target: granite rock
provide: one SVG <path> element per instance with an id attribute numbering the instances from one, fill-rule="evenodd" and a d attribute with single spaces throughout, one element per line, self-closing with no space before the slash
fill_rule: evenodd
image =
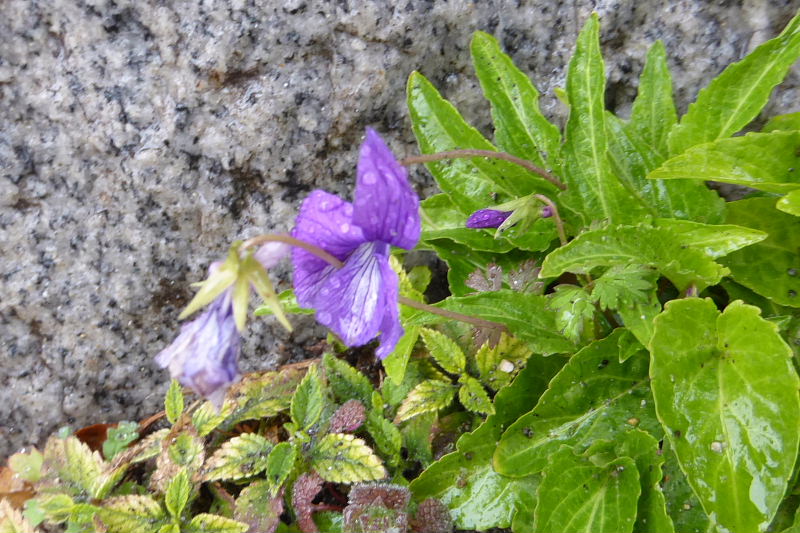
<path id="1" fill-rule="evenodd" d="M 673 67 L 677 102 L 681 112 L 704 84 L 729 63 L 780 31 L 800 2 L 728 1 L 492 1 L 256 1 L 6 0 L 0 22 L 0 276 L 0 456 L 43 439 L 58 426 L 141 418 L 159 409 L 168 378 L 151 360 L 178 332 L 177 312 L 191 298 L 190 282 L 200 279 L 210 262 L 223 256 L 232 239 L 290 229 L 296 207 L 309 190 L 319 187 L 350 197 L 358 143 L 367 124 L 376 127 L 399 154 L 415 153 L 404 101 L 405 80 L 412 70 L 420 69 L 487 135 L 490 117 L 469 63 L 468 42 L 477 28 L 493 33 L 544 93 L 543 108 L 560 122 L 564 113 L 552 91 L 564 83 L 564 71 L 580 26 L 592 10 L 600 12 L 609 83 L 608 105 L 624 113 L 631 103 L 647 46 L 663 38 Z M 243 370 L 270 368 L 306 356 L 306 349 L 325 333 L 305 319 L 291 337 L 269 320 L 254 321 L 243 351 Z M 797 69 L 773 98 L 766 115 L 790 111 L 799 98 Z M 421 194 L 431 193 L 431 179 L 420 169 L 412 175 Z M 276 272 L 280 286 L 288 286 L 287 270 Z"/>

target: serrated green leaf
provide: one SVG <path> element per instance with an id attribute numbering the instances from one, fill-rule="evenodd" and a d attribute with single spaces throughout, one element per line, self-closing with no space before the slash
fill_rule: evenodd
<path id="1" fill-rule="evenodd" d="M 169 483 L 165 495 L 165 504 L 168 511 L 175 520 L 179 519 L 190 497 L 192 487 L 185 469 L 182 469 Z"/>
<path id="2" fill-rule="evenodd" d="M 800 216 L 800 189 L 789 192 L 777 202 L 776 206 L 779 210 L 795 216 Z"/>
<path id="3" fill-rule="evenodd" d="M 123 421 L 118 423 L 116 427 L 109 428 L 107 432 L 107 437 L 102 446 L 103 456 L 108 460 L 112 459 L 123 450 L 127 448 L 129 444 L 136 440 L 139 436 L 138 432 L 139 424 L 135 422 Z"/>
<path id="4" fill-rule="evenodd" d="M 741 129 L 756 117 L 766 103 L 773 88 L 782 81 L 788 70 L 800 54 L 800 17 L 795 16 L 779 36 L 762 44 L 741 61 L 730 65 L 705 88 L 701 90 L 695 102 L 690 105 L 688 111 L 670 133 L 669 144 L 671 154 L 679 154 L 692 146 L 730 136 Z"/>
<path id="5" fill-rule="evenodd" d="M 314 425 L 319 419 L 325 404 L 325 400 L 322 383 L 320 379 L 316 365 L 312 365 L 308 369 L 307 373 L 296 389 L 291 401 L 291 415 L 292 419 L 299 429 L 307 429 Z"/>
<path id="6" fill-rule="evenodd" d="M 298 453 L 296 447 L 290 443 L 286 442 L 281 442 L 274 447 L 270 453 L 267 459 L 265 476 L 270 484 L 273 495 L 278 493 L 279 489 L 288 478 L 294 467 Z"/>
<path id="7" fill-rule="evenodd" d="M 494 194 L 500 192 L 512 197 L 519 197 L 535 192 L 553 193 L 557 188 L 543 178 L 507 161 L 477 157 L 429 163 L 427 166 L 442 191 L 449 195 L 454 204 L 466 215 L 494 203 Z M 475 149 L 495 151 L 495 147 L 474 128 L 468 125 L 454 107 L 442 97 L 430 82 L 418 72 L 413 72 L 409 78 L 407 87 L 408 105 L 414 132 L 422 154 L 427 154 L 457 149 Z"/>
<path id="8" fill-rule="evenodd" d="M 397 413 L 396 422 L 401 422 L 412 418 L 418 415 L 429 412 L 435 412 L 449 405 L 452 401 L 456 392 L 455 388 L 451 383 L 434 379 L 429 379 L 416 386 L 408 395 L 401 405 Z"/>
<path id="9" fill-rule="evenodd" d="M 460 347 L 451 339 L 446 335 L 438 331 L 427 328 L 423 328 L 419 331 L 427 348 L 429 353 L 444 370 L 452 374 L 462 374 L 465 370 L 466 362 L 466 358 Z"/>
<path id="10" fill-rule="evenodd" d="M 624 129 L 634 133 L 664 159 L 668 154 L 667 138 L 670 130 L 677 121 L 677 117 L 672 94 L 672 80 L 667 61 L 666 52 L 663 42 L 659 40 L 650 47 L 642 74 L 639 79 L 639 85 L 636 99 L 633 104 L 630 120 Z"/>
<path id="11" fill-rule="evenodd" d="M 267 468 L 268 458 L 273 447 L 272 443 L 265 438 L 255 433 L 244 433 L 225 442 L 206 462 L 204 467 L 205 473 L 203 477 L 203 481 L 222 480 L 234 480 L 257 475 Z"/>
<path id="12" fill-rule="evenodd" d="M 49 480 L 57 480 L 61 490 L 70 495 L 83 499 L 96 496 L 95 492 L 105 470 L 106 466 L 99 453 L 91 451 L 88 446 L 72 435 L 64 439 L 52 437 L 46 443 L 43 455 L 42 478 Z"/>
<path id="13" fill-rule="evenodd" d="M 34 527 L 23 517 L 22 513 L 13 508 L 9 500 L 3 499 L 0 502 L 0 533 L 34 533 Z"/>
<path id="14" fill-rule="evenodd" d="M 242 490 L 235 502 L 234 520 L 246 523 L 251 527 L 249 531 L 270 533 L 274 532 L 280 523 L 280 516 L 283 511 L 283 498 L 281 494 L 275 494 L 273 484 L 269 481 L 255 481 Z"/>
<path id="15" fill-rule="evenodd" d="M 548 457 L 564 444 L 573 446 L 580 453 L 597 440 L 619 440 L 624 433 L 638 427 L 658 436 L 661 427 L 655 418 L 648 383 L 648 360 L 646 352 L 640 352 L 623 363 L 619 363 L 619 339 L 626 331 L 620 328 L 604 339 L 593 342 L 575 354 L 552 381 L 534 409 L 520 418 L 505 431 L 495 453 L 494 467 L 500 474 L 516 477 L 534 474 L 542 471 L 548 463 Z"/>
<path id="16" fill-rule="evenodd" d="M 351 483 L 363 481 L 373 481 L 385 478 L 386 473 L 381 460 L 364 441 L 349 434 L 335 433 L 325 435 L 317 444 L 312 451 L 311 463 L 314 468 L 323 479 L 337 483 Z"/>
<path id="17" fill-rule="evenodd" d="M 658 168 L 648 174 L 648 179 L 691 179 L 708 180 L 743 185 L 765 191 L 780 193 L 786 193 L 800 188 L 800 155 L 797 150 L 800 145 L 800 131 L 775 131 L 768 133 L 749 133 L 743 136 L 722 139 L 690 148 L 684 152 L 666 161 Z"/>
<path id="18" fill-rule="evenodd" d="M 648 302 L 650 293 L 655 287 L 655 274 L 653 270 L 644 266 L 635 264 L 612 266 L 603 275 L 596 279 L 592 294 L 592 299 L 598 302 L 602 309 L 617 309 L 625 305 L 638 304 L 644 304 Z"/>
<path id="19" fill-rule="evenodd" d="M 219 410 L 212 403 L 207 401 L 195 410 L 192 414 L 192 423 L 197 431 L 199 436 L 205 436 L 209 434 L 217 428 L 232 414 L 236 407 L 236 401 L 231 399 L 226 399 Z"/>
<path id="20" fill-rule="evenodd" d="M 700 291 L 708 286 L 717 284 L 728 271 L 703 252 L 682 245 L 678 237 L 665 229 L 640 226 L 615 226 L 585 232 L 566 245 L 549 254 L 542 264 L 541 277 L 556 277 L 565 272 L 587 274 L 595 267 L 631 264 L 653 265 L 682 291 L 691 285 L 695 285 Z"/>
<path id="21" fill-rule="evenodd" d="M 723 257 L 735 251 L 762 241 L 767 238 L 767 233 L 746 227 L 727 224 L 711 225 L 683 220 L 667 219 L 655 219 L 655 226 L 669 231 L 676 236 L 680 244 L 700 250 L 710 257 L 715 258 Z"/>
<path id="22" fill-rule="evenodd" d="M 336 398 L 343 403 L 348 400 L 353 399 L 359 400 L 362 404 L 367 405 L 370 403 L 373 391 L 373 387 L 368 378 L 359 371 L 351 366 L 346 362 L 329 353 L 323 355 L 323 364 L 328 382 Z"/>
<path id="23" fill-rule="evenodd" d="M 565 133 L 566 141 L 563 148 L 565 164 L 564 175 L 568 190 L 560 195 L 565 205 L 586 225 L 594 221 L 607 221 L 618 224 L 639 220 L 645 213 L 643 206 L 637 202 L 614 175 L 607 157 L 607 150 L 604 94 L 606 81 L 603 60 L 599 45 L 599 23 L 597 14 L 593 14 L 585 24 L 578 37 L 576 48 L 568 69 L 566 88 L 570 104 L 570 111 Z"/>
<path id="24" fill-rule="evenodd" d="M 800 308 L 800 227 L 800 218 L 779 211 L 773 208 L 774 198 L 755 198 L 729 203 L 728 222 L 766 232 L 769 236 L 761 242 L 732 253 L 719 261 L 730 269 L 732 278 L 737 282 L 781 305 Z"/>
<path id="25" fill-rule="evenodd" d="M 586 458 L 575 455 L 570 447 L 562 446 L 551 458 L 551 462 L 544 471 L 542 481 L 537 491 L 538 501 L 531 531 L 544 532 L 553 531 L 627 533 L 632 532 L 636 516 L 636 505 L 640 492 L 639 475 L 634 460 L 628 457 L 619 458 L 606 465 L 596 466 Z"/>
<path id="26" fill-rule="evenodd" d="M 459 400 L 464 407 L 468 410 L 479 414 L 490 415 L 494 413 L 494 408 L 490 399 L 486 391 L 478 380 L 467 375 L 463 375 L 459 380 L 461 386 L 458 392 Z"/>
<path id="27" fill-rule="evenodd" d="M 556 329 L 561 333 L 576 344 L 580 344 L 586 324 L 591 324 L 595 309 L 591 295 L 582 287 L 567 285 L 560 285 L 555 288 L 556 292 L 551 295 L 549 305 L 556 313 Z"/>
<path id="28" fill-rule="evenodd" d="M 571 352 L 574 348 L 574 344 L 562 335 L 556 332 L 555 312 L 548 307 L 548 300 L 545 296 L 515 292 L 510 290 L 502 290 L 494 292 L 484 293 L 461 297 L 450 297 L 435 305 L 438 307 L 504 324 L 512 334 L 525 341 L 533 352 L 546 354 Z M 415 325 L 422 325 L 441 322 L 441 317 L 424 312 L 420 312 L 406 322 Z"/>
<path id="29" fill-rule="evenodd" d="M 184 398 L 181 385 L 177 380 L 172 379 L 165 398 L 165 412 L 168 420 L 171 424 L 175 424 L 183 412 L 184 406 Z"/>
<path id="30" fill-rule="evenodd" d="M 492 456 L 499 438 L 504 428 L 533 405 L 547 386 L 548 381 L 558 371 L 563 360 L 553 357 L 544 358 L 536 357 L 519 374 L 512 384 L 498 392 L 494 403 L 496 414 L 492 415 L 476 430 L 460 437 L 457 443 L 457 451 L 446 455 L 434 463 L 412 482 L 410 487 L 417 502 L 435 496 L 450 509 L 452 518 L 459 529 L 480 530 L 509 527 L 515 513 L 529 506 L 532 512 L 539 476 L 512 478 L 500 475 L 492 467 Z"/>
<path id="31" fill-rule="evenodd" d="M 402 383 L 403 381 L 410 356 L 419 337 L 419 326 L 410 326 L 404 324 L 405 330 L 391 354 L 383 361 L 383 365 L 388 377 L 396 383 Z"/>
<path id="32" fill-rule="evenodd" d="M 275 416 L 290 409 L 291 400 L 294 392 L 305 375 L 305 370 L 290 367 L 277 371 L 248 374 L 237 384 L 232 387 L 229 396 L 233 398 L 231 403 L 233 410 L 220 426 L 221 429 L 228 429 L 245 420 L 256 420 Z M 226 412 L 227 402 L 223 406 L 222 411 Z"/>
<path id="33" fill-rule="evenodd" d="M 491 349 L 488 342 L 483 344 L 475 355 L 476 363 L 482 382 L 496 391 L 509 384 L 517 374 L 520 369 L 524 368 L 526 363 L 532 352 L 522 340 L 503 334 L 498 345 Z"/>
<path id="34" fill-rule="evenodd" d="M 538 103 L 539 93 L 528 77 L 517 68 L 509 57 L 501 51 L 499 44 L 493 36 L 479 31 L 474 34 L 471 44 L 472 60 L 485 97 L 490 102 L 495 130 L 495 139 L 499 147 L 509 153 L 533 162 L 540 167 L 559 168 L 561 138 L 559 130 L 544 117 L 539 109 Z"/>
<path id="35" fill-rule="evenodd" d="M 403 447 L 406 451 L 407 461 L 418 461 L 424 469 L 433 461 L 432 444 L 432 432 L 433 426 L 437 419 L 437 412 L 427 412 L 412 418 L 403 424 L 401 431 L 403 443 Z"/>
<path id="36" fill-rule="evenodd" d="M 149 496 L 130 495 L 106 499 L 98 510 L 97 515 L 109 530 L 110 533 L 152 533 L 165 523 L 166 516 L 160 504 Z"/>
<path id="37" fill-rule="evenodd" d="M 114 464 L 122 464 L 123 462 L 134 463 L 143 462 L 156 456 L 161 452 L 163 439 L 170 433 L 170 428 L 163 428 L 145 437 L 121 454 L 115 457 Z"/>
<path id="38" fill-rule="evenodd" d="M 186 467 L 192 470 L 196 470 L 202 465 L 205 453 L 202 441 L 186 433 L 182 433 L 177 436 L 172 444 L 168 447 L 166 451 L 169 458 L 173 463 L 181 467 Z"/>
<path id="39" fill-rule="evenodd" d="M 386 463 L 393 467 L 399 463 L 402 443 L 402 435 L 397 427 L 377 412 L 373 410 L 368 413 L 365 425 L 365 427 L 375 444 L 377 451 L 386 459 Z"/>
<path id="40" fill-rule="evenodd" d="M 657 439 L 648 433 L 638 430 L 634 430 L 624 434 L 623 439 L 616 444 L 616 456 L 621 457 L 629 457 L 635 461 L 639 474 L 641 490 L 635 524 L 633 530 L 642 533 L 671 533 L 675 531 L 673 523 L 667 512 L 664 494 L 661 485 L 663 479 L 662 468 L 664 458 Z"/>
<path id="41" fill-rule="evenodd" d="M 735 301 L 720 313 L 711 299 L 694 299 L 670 301 L 655 322 L 655 331 L 650 345 L 652 386 L 657 412 L 684 472 L 707 513 L 720 527 L 732 531 L 763 531 L 770 523 L 783 496 L 795 462 L 800 441 L 797 430 L 800 419 L 799 379 L 792 364 L 792 352 L 777 332 L 776 326 L 762 319 L 757 308 Z"/>
<path id="42" fill-rule="evenodd" d="M 724 220 L 725 201 L 715 191 L 708 188 L 705 183 L 695 180 L 648 180 L 647 175 L 662 164 L 665 158 L 619 119 L 609 112 L 606 116 L 606 127 L 608 131 L 608 156 L 615 174 L 627 189 L 649 212 L 653 216 L 658 216 L 691 220 L 708 223 L 718 223 Z"/>
<path id="43" fill-rule="evenodd" d="M 15 475 L 24 480 L 34 483 L 40 479 L 43 462 L 43 455 L 34 447 L 29 453 L 19 452 L 10 456 L 7 463 Z"/>
<path id="44" fill-rule="evenodd" d="M 56 523 L 62 523 L 68 520 L 75 506 L 75 500 L 66 494 L 59 493 L 53 494 L 41 494 L 36 499 L 38 510 L 42 512 L 48 521 Z"/>
<path id="45" fill-rule="evenodd" d="M 203 513 L 194 516 L 186 527 L 186 533 L 246 533 L 250 528 L 249 524 L 244 523 L 218 515 Z"/>
<path id="46" fill-rule="evenodd" d="M 473 250 L 500 253 L 505 253 L 512 249 L 513 245 L 504 238 L 495 238 L 495 231 L 466 228 L 466 222 L 468 215 L 456 207 L 448 195 L 444 194 L 438 194 L 421 201 L 422 225 L 422 233 L 420 239 L 424 242 L 440 239 L 448 239 L 467 246 Z"/>

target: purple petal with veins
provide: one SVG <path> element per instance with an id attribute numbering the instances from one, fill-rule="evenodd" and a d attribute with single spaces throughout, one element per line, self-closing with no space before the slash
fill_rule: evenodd
<path id="1" fill-rule="evenodd" d="M 511 214 L 513 212 L 507 211 L 500 211 L 492 209 L 481 209 L 471 214 L 466 223 L 466 227 L 473 229 L 496 228 L 500 226 Z"/>

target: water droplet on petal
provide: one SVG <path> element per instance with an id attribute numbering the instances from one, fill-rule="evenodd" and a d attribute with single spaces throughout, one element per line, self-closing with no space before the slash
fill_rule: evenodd
<path id="1" fill-rule="evenodd" d="M 375 184 L 377 180 L 377 177 L 375 173 L 370 171 L 366 171 L 362 176 L 363 183 L 368 185 Z"/>
<path id="2" fill-rule="evenodd" d="M 340 226 L 340 229 L 342 233 L 347 233 L 349 232 L 351 228 L 349 224 L 345 223 Z"/>
<path id="3" fill-rule="evenodd" d="M 322 311 L 317 314 L 317 317 L 320 323 L 326 324 L 330 322 L 331 321 L 331 317 L 330 313 Z"/>

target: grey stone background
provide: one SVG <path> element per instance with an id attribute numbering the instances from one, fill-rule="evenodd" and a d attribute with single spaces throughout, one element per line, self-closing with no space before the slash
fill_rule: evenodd
<path id="1" fill-rule="evenodd" d="M 559 121 L 565 117 L 551 90 L 560 85 L 579 28 L 593 9 L 600 13 L 609 84 L 608 106 L 623 111 L 630 106 L 646 49 L 654 39 L 664 39 L 670 57 L 679 109 L 683 111 L 699 89 L 726 65 L 777 33 L 800 6 L 800 1 L 605 0 L 543 1 L 271 1 L 5 0 L 0 9 L 0 391 L 0 457 L 42 439 L 60 425 L 138 419 L 158 410 L 169 378 L 151 360 L 178 332 L 177 314 L 210 262 L 223 256 L 232 239 L 290 229 L 298 202 L 316 186 L 350 197 L 358 144 L 366 125 L 377 127 L 401 156 L 416 152 L 404 102 L 405 81 L 412 70 L 420 69 L 488 136 L 489 114 L 469 63 L 468 42 L 476 28 L 491 32 L 544 92 L 543 107 Z M 290 337 L 270 320 L 256 320 L 243 350 L 243 370 L 271 368 L 303 354 L 324 333 L 307 321 L 296 321 L 299 331 Z M 797 110 L 798 69 L 774 97 L 766 115 Z M 421 193 L 431 192 L 431 180 L 422 170 L 412 176 Z M 286 287 L 287 271 L 278 272 Z"/>

